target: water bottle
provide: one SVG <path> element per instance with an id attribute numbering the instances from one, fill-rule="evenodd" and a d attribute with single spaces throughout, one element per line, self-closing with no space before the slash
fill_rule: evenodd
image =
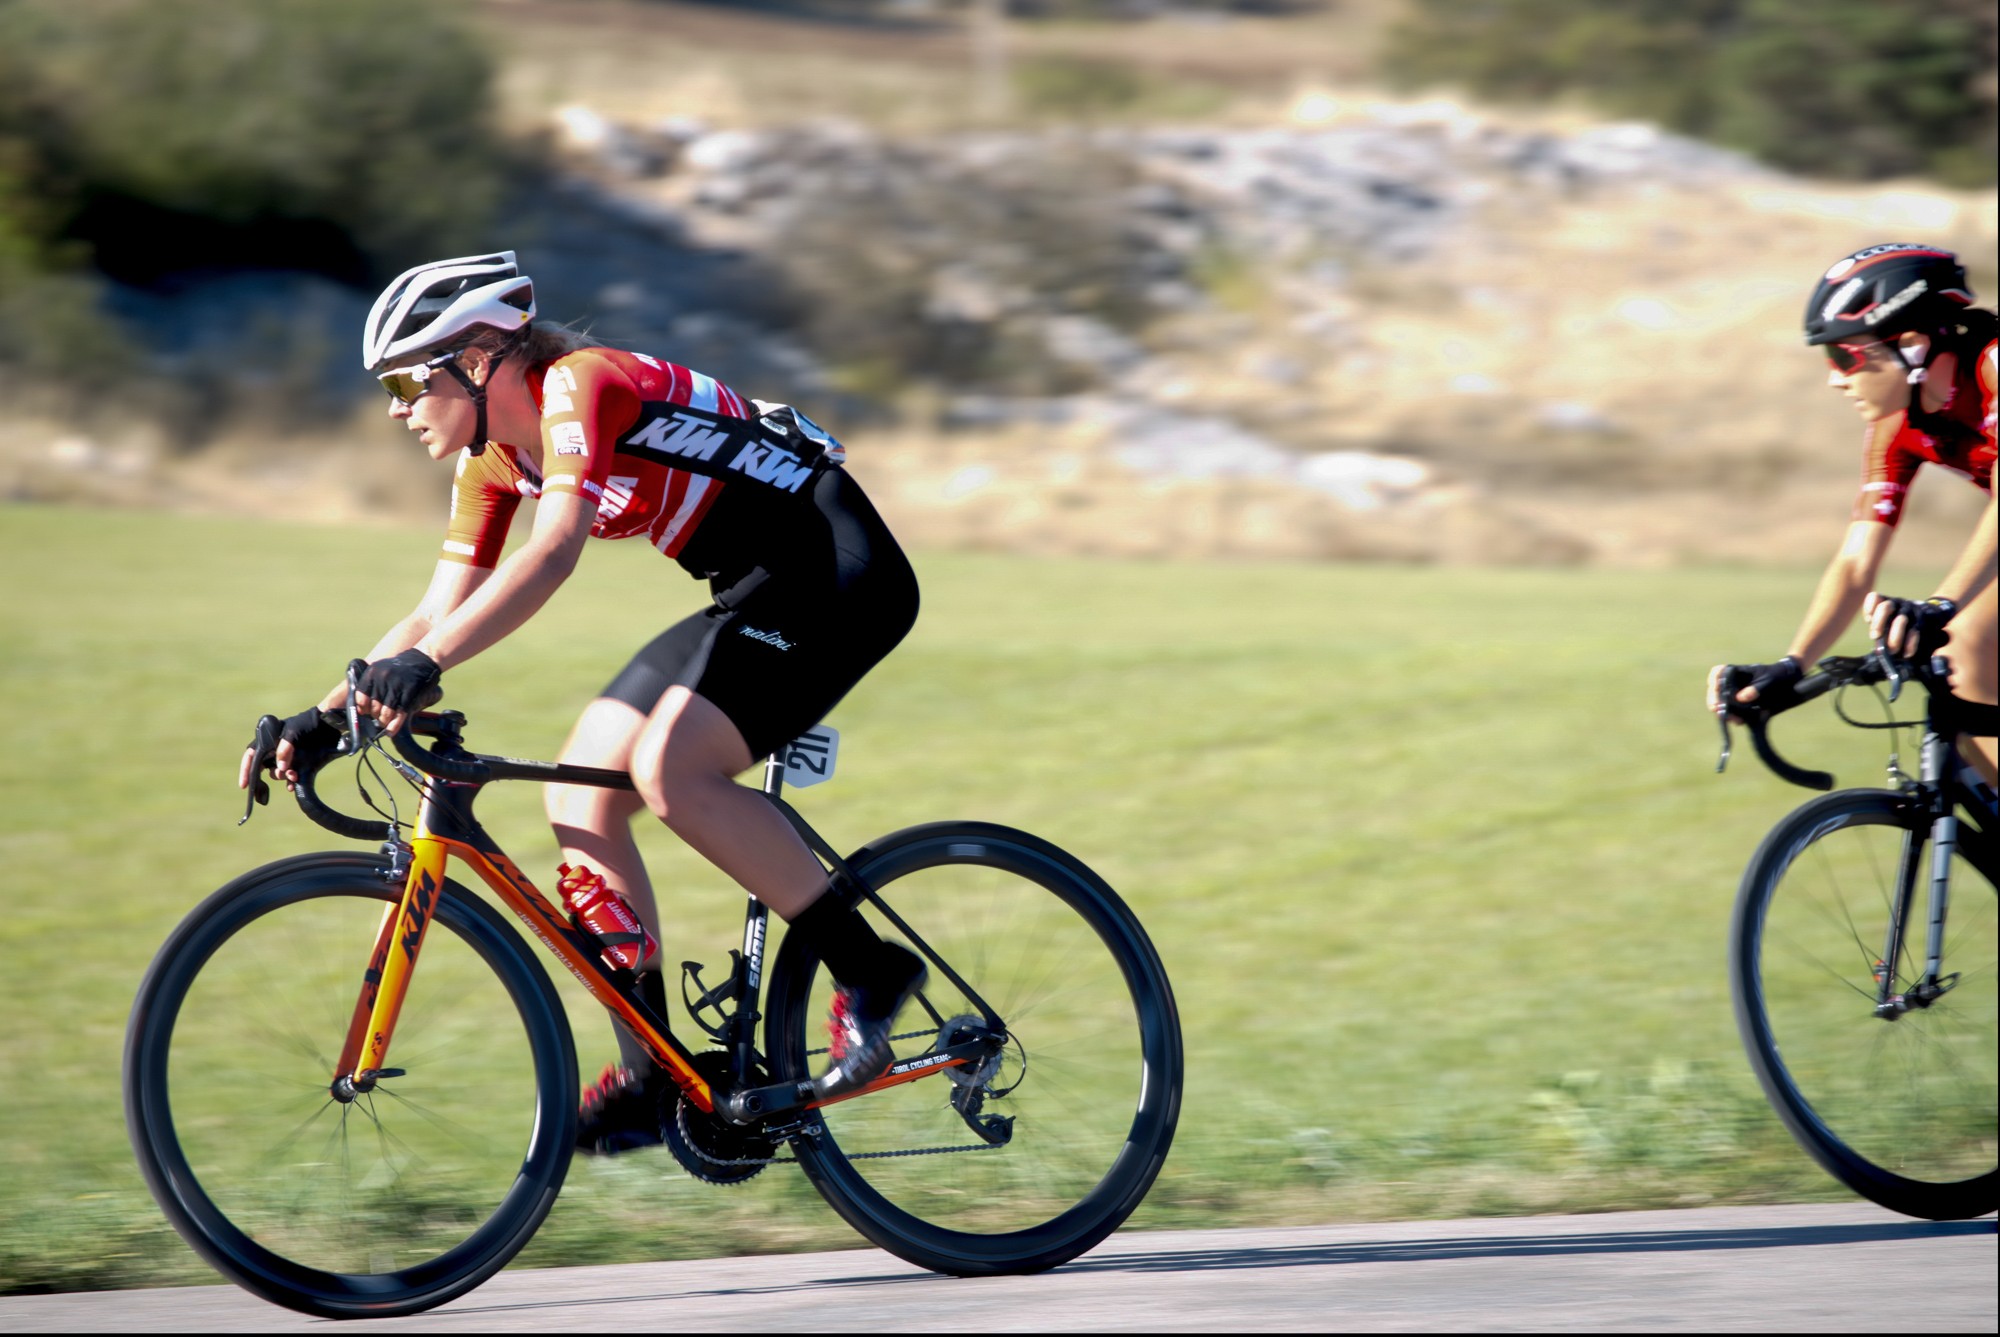
<path id="1" fill-rule="evenodd" d="M 654 959 L 659 946 L 628 902 L 588 866 L 561 864 L 559 868 L 558 892 L 580 929 L 592 935 L 603 948 L 604 959 L 616 967 L 635 970 Z"/>

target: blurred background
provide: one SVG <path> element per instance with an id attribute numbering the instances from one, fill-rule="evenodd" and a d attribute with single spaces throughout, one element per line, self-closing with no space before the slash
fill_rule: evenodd
<path id="1" fill-rule="evenodd" d="M 552 316 L 813 409 L 867 443 L 855 463 L 906 535 L 949 546 L 1064 552 L 1642 564 L 1706 557 L 1784 558 L 1827 533 L 1852 468 L 1848 411 L 1799 362 L 1792 316 L 1822 259 L 1886 237 L 1945 242 L 1968 256 L 1981 291 L 1994 286 L 1994 21 L 1983 5 L 1741 0 L 1681 4 L 1460 0 L 671 3 L 664 0 L 490 0 L 453 6 L 12 0 L 0 8 L 0 360 L 15 410 L 0 431 L 0 486 L 11 496 L 324 516 L 434 511 L 442 482 L 418 479 L 353 362 L 357 321 L 380 284 L 411 262 L 497 246 L 519 250 Z"/>
<path id="2" fill-rule="evenodd" d="M 116 1056 L 125 1007 L 155 943 L 195 899 L 253 861 L 324 842 L 288 812 L 231 830 L 233 754 L 250 719 L 314 695 L 421 592 L 450 480 L 389 421 L 356 353 L 360 320 L 381 283 L 420 259 L 515 248 L 549 316 L 806 409 L 849 442 L 851 467 L 920 559 L 927 613 L 914 639 L 838 712 L 855 775 L 812 795 L 812 817 L 842 844 L 931 816 L 978 816 L 1035 828 L 1100 866 L 1154 927 L 1184 1000 L 1193 1065 L 1182 1143 L 1137 1225 L 1649 1206 L 1827 1194 L 1763 1108 L 1734 1048 L 1720 953 L 1736 870 L 1792 794 L 1762 775 L 1710 776 L 1715 731 L 1694 704 L 1708 663 L 1776 655 L 1848 515 L 1860 430 L 1797 332 L 1804 293 L 1832 259 L 1869 242 L 1918 239 L 1957 249 L 1989 306 L 1996 274 L 1996 16 L 1972 0 L 459 0 L 0 0 L 0 667 L 15 744 L 0 761 L 0 858 L 14 903 L 0 1000 L 43 1021 L 0 1039 L 13 1116 L 0 1133 L 0 1289 L 204 1279 L 139 1187 L 118 1127 Z M 610 551 L 507 649 L 456 676 L 480 746 L 542 756 L 629 650 L 699 598 L 652 554 Z M 529 1263 L 851 1242 L 797 1185 L 717 1194 L 644 1157 L 580 1167 Z M 1897 545 L 1898 575 L 1927 590 L 1979 512 L 1972 488 L 1927 478 Z M 1859 781 L 1878 749 L 1802 719 L 1795 733 Z M 488 814 L 518 858 L 545 835 L 528 793 Z M 688 891 L 688 933 L 726 945 L 734 897 Z M 647 848 L 662 885 L 718 881 L 662 837 Z M 630 626 L 628 588 L 662 591 L 658 619 Z M 579 1010 L 586 1064 L 607 1037 Z"/>

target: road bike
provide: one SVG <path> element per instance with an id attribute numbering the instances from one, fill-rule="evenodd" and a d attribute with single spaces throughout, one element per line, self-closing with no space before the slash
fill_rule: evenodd
<path id="1" fill-rule="evenodd" d="M 2000 711 L 1953 697 L 1943 658 L 1915 664 L 1879 648 L 1871 657 L 1825 659 L 1795 688 L 1796 705 L 1838 689 L 1887 683 L 1891 704 L 1907 680 L 1920 685 L 1926 704 L 1918 775 L 1906 774 L 1891 751 L 1887 788 L 1840 790 L 1808 802 L 1778 823 L 1752 858 L 1740 885 L 1730 945 L 1735 1014 L 1750 1061 L 1772 1105 L 1799 1144 L 1840 1183 L 1892 1211 L 1935 1220 L 1972 1218 L 1995 1211 L 2000 1042 L 1996 1029 L 2000 936 L 1996 934 L 1996 885 L 2000 885 L 2000 811 L 1993 792 L 1958 755 L 1960 734 L 1992 734 Z M 1737 706 L 1762 760 L 1784 779 L 1813 789 L 1833 790 L 1834 776 L 1793 766 L 1774 750 L 1766 733 L 1773 709 Z M 1863 728 L 1908 729 L 1911 723 L 1857 721 L 1836 701 L 1842 720 Z M 1744 670 L 1732 670 L 1723 681 L 1724 700 L 1749 681 Z M 1724 718 L 1721 770 L 1729 757 L 1729 722 Z"/>
<path id="2" fill-rule="evenodd" d="M 1119 895 L 1079 860 L 1031 834 L 981 822 L 938 822 L 897 831 L 841 857 L 780 794 L 788 765 L 826 767 L 824 746 L 804 739 L 766 761 L 763 792 L 824 862 L 833 890 L 927 959 L 931 980 L 904 1012 L 891 1068 L 863 1090 L 822 1103 L 814 1097 L 811 1029 L 825 1015 L 832 985 L 801 939 L 784 936 L 766 970 L 767 910 L 750 898 L 740 947 L 712 986 L 694 961 L 683 963 L 682 1002 L 710 1043 L 686 1047 L 591 936 L 541 894 L 472 815 L 486 784 L 517 779 L 629 790 L 628 773 L 467 753 L 462 714 L 423 712 L 389 742 L 349 712 L 342 745 L 394 798 L 380 758 L 421 795 L 413 826 L 369 799 L 386 820 L 357 819 L 330 808 L 313 785 L 329 754 L 301 767 L 295 798 L 314 823 L 382 850 L 304 854 L 250 871 L 209 896 L 168 937 L 142 981 L 128 1028 L 123 1075 L 128 1130 L 147 1183 L 174 1228 L 216 1270 L 262 1298 L 337 1319 L 411 1314 L 458 1297 L 487 1279 L 527 1243 L 551 1209 L 575 1149 L 580 1081 L 573 1037 L 549 974 L 503 915 L 446 874 L 448 858 L 461 859 L 673 1078 L 659 1111 L 666 1146 L 693 1178 L 726 1185 L 793 1162 L 837 1213 L 871 1242 L 921 1267 L 956 1275 L 1025 1274 L 1064 1264 L 1101 1241 L 1133 1212 L 1159 1173 L 1178 1122 L 1183 1059 L 1176 1004 L 1155 947 Z"/>

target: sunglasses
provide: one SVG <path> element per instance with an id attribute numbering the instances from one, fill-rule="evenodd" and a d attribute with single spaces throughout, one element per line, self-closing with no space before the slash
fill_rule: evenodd
<path id="1" fill-rule="evenodd" d="M 454 353 L 447 353 L 417 365 L 379 373 L 376 378 L 389 396 L 404 407 L 413 406 L 416 400 L 428 389 L 427 382 L 448 366 L 458 355 Z"/>
<path id="2" fill-rule="evenodd" d="M 1830 343 L 1822 347 L 1831 365 L 1843 375 L 1850 375 L 1862 369 L 1869 361 L 1869 350 L 1888 347 L 1882 340 L 1859 343 Z"/>

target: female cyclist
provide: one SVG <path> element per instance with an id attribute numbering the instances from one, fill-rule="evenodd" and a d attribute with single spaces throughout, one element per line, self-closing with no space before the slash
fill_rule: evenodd
<path id="1" fill-rule="evenodd" d="M 1925 656 L 1948 644 L 1954 694 L 1987 705 L 2000 700 L 2000 647 L 1996 647 L 1996 508 L 1991 499 L 1955 565 L 1926 600 L 1894 598 L 1873 591 L 1900 517 L 1911 481 L 1925 463 L 1935 463 L 1966 478 L 1992 498 L 1995 455 L 1996 315 L 1976 307 L 1965 272 L 1951 252 L 1915 243 L 1891 243 L 1859 249 L 1828 269 L 1811 294 L 1805 317 L 1806 343 L 1823 348 L 1832 366 L 1827 383 L 1847 396 L 1866 425 L 1862 485 L 1844 543 L 1828 567 L 1786 655 L 1773 664 L 1756 665 L 1752 684 L 1736 693 L 1734 703 L 1780 700 L 1847 628 L 1858 610 L 1869 612 L 1871 633 L 1906 655 Z M 1965 739 L 1967 758 L 1991 785 L 1996 782 L 1996 739 Z M 1723 711 L 1719 684 L 1724 665 L 1709 676 L 1708 706 Z"/>
<path id="2" fill-rule="evenodd" d="M 888 1066 L 890 1019 L 922 981 L 922 961 L 902 946 L 881 941 L 856 911 L 827 895 L 824 870 L 778 811 L 732 778 L 817 722 L 910 631 L 919 601 L 913 570 L 859 486 L 844 472 L 841 445 L 790 407 L 747 400 L 705 375 L 640 354 L 600 347 L 561 327 L 537 322 L 533 286 L 510 251 L 423 264 L 401 275 L 375 301 L 364 330 L 364 363 L 390 394 L 389 410 L 439 462 L 457 455 L 455 488 L 440 558 L 422 600 L 373 647 L 355 704 L 392 732 L 432 697 L 441 674 L 494 645 L 529 619 L 571 574 L 586 539 L 643 537 L 712 587 L 713 604 L 652 638 L 583 711 L 560 756 L 567 763 L 631 771 L 637 793 L 549 785 L 545 803 L 574 886 L 594 869 L 635 907 L 649 935 L 640 986 L 661 1016 L 667 1006 L 654 945 L 661 937 L 658 908 L 629 824 L 643 807 L 805 936 L 837 981 L 831 1069 L 818 1080 L 825 1096 L 870 1082 Z M 580 1149 L 606 1154 L 658 1142 L 662 1075 L 634 1039 L 616 1026 L 621 1057 L 583 1098 Z M 247 787 L 265 766 L 290 785 L 302 753 L 331 746 L 336 736 L 318 712 L 345 707 L 345 681 L 287 722 L 274 749 L 245 753 L 238 782 Z M 503 562 L 501 548 L 523 496 L 538 500 L 529 538 Z"/>

